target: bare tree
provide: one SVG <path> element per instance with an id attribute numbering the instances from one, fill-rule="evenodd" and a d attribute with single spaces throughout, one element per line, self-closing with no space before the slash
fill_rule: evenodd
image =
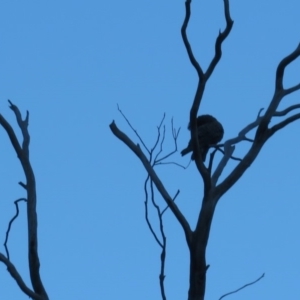
<path id="1" fill-rule="evenodd" d="M 19 128 L 20 127 L 23 139 L 22 143 L 20 143 L 12 127 L 0 113 L 0 123 L 6 132 L 21 164 L 25 175 L 26 183 L 20 182 L 19 183 L 25 190 L 27 195 L 26 198 L 21 198 L 15 201 L 16 209 L 16 214 L 9 223 L 4 244 L 6 252 L 6 254 L 0 253 L 0 261 L 6 265 L 8 271 L 19 287 L 26 295 L 33 299 L 40 300 L 49 300 L 48 296 L 41 279 L 40 272 L 40 265 L 38 251 L 37 217 L 36 206 L 37 201 L 35 177 L 29 158 L 29 150 L 30 136 L 28 130 L 29 114 L 28 110 L 25 119 L 23 120 L 19 108 L 10 101 L 9 101 L 11 110 L 14 112 Z M 28 244 L 28 258 L 29 270 L 32 288 L 27 286 L 14 265 L 11 261 L 7 244 L 12 223 L 17 217 L 19 213 L 18 203 L 21 201 L 25 201 L 27 205 Z"/>
<path id="2" fill-rule="evenodd" d="M 285 68 L 300 56 L 300 45 L 279 63 L 276 72 L 274 94 L 264 114 L 260 110 L 255 120 L 240 131 L 237 137 L 228 140 L 222 145 L 218 145 L 212 153 L 207 167 L 203 164 L 198 140 L 197 117 L 207 82 L 221 58 L 223 43 L 230 33 L 233 23 L 230 15 L 229 0 L 224 0 L 224 12 L 226 23 L 224 31 L 220 32 L 215 42 L 215 54 L 206 71 L 204 71 L 194 55 L 186 33 L 191 13 L 191 0 L 186 0 L 185 5 L 186 12 L 181 31 L 182 38 L 189 58 L 198 75 L 198 83 L 195 95 L 190 111 L 191 138 L 194 150 L 195 163 L 204 184 L 202 203 L 195 229 L 191 229 L 188 221 L 182 213 L 160 179 L 155 170 L 155 166 L 162 161 L 156 157 L 153 161 L 153 148 L 150 152 L 139 136 L 140 141 L 148 153 L 148 158 L 139 145 L 134 142 L 123 132 L 119 129 L 114 121 L 110 125 L 113 134 L 128 146 L 133 153 L 140 159 L 148 174 L 151 184 L 152 182 L 183 229 L 190 254 L 190 267 L 188 300 L 203 300 L 205 296 L 206 278 L 206 273 L 209 266 L 206 262 L 206 250 L 212 221 L 217 203 L 221 198 L 241 177 L 254 161 L 265 143 L 274 133 L 300 118 L 300 113 L 296 113 L 284 119 L 270 127 L 269 125 L 273 117 L 284 117 L 288 114 L 300 108 L 300 104 L 292 105 L 281 111 L 276 110 L 284 97 L 300 89 L 300 84 L 284 89 L 283 82 Z M 247 141 L 252 144 L 244 157 L 238 159 L 233 157 L 235 145 L 243 141 Z M 219 182 L 220 177 L 231 158 L 238 160 L 237 165 L 223 181 Z M 213 171 L 213 164 L 215 151 L 221 151 L 224 155 Z M 153 233 L 157 241 L 162 248 L 162 266 L 164 265 L 165 253 L 165 244 Z M 246 134 L 255 129 L 255 139 L 249 139 Z M 158 209 L 158 215 L 161 225 L 163 210 Z M 164 272 L 160 273 L 160 285 L 163 286 Z M 164 288 L 161 287 L 162 299 L 166 299 Z M 153 195 L 153 186 L 150 185 L 151 199 Z M 162 230 L 161 238 L 164 242 L 164 234 Z M 225 294 L 222 298 L 239 290 Z M 177 135 L 173 136 L 176 145 Z M 157 204 L 152 200 L 154 207 Z M 247 284 L 243 288 L 247 286 L 255 282 Z M 146 201 L 148 196 L 146 192 Z M 158 141 L 160 136 L 159 130 Z M 148 223 L 146 212 L 146 219 Z M 256 282 L 261 279 L 263 275 Z"/>

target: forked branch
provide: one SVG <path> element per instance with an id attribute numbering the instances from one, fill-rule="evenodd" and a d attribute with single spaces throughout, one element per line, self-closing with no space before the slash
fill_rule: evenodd
<path id="1" fill-rule="evenodd" d="M 10 125 L 0 113 L 0 123 L 8 135 L 22 166 L 26 179 L 26 184 L 20 183 L 26 189 L 27 195 L 27 213 L 28 235 L 28 255 L 30 276 L 32 285 L 35 292 L 45 300 L 47 300 L 48 296 L 42 282 L 39 271 L 40 265 L 38 253 L 37 221 L 36 202 L 36 186 L 34 173 L 29 158 L 29 148 L 30 138 L 28 130 L 29 113 L 27 111 L 25 119 L 23 120 L 20 112 L 17 106 L 13 104 L 9 99 L 10 109 L 14 112 L 17 122 L 21 130 L 23 138 L 22 147 L 21 147 L 14 131 Z"/>
<path id="2" fill-rule="evenodd" d="M 34 292 L 28 287 L 26 285 L 22 278 L 15 267 L 9 260 L 9 259 L 5 257 L 6 256 L 1 253 L 0 254 L 0 261 L 4 263 L 6 266 L 8 271 L 12 277 L 13 278 L 14 278 L 20 289 L 29 297 L 36 300 L 45 300 L 45 298 L 39 295 Z"/>
<path id="3" fill-rule="evenodd" d="M 276 82 L 275 87 L 276 91 L 279 91 L 284 90 L 283 83 L 283 81 L 285 69 L 290 63 L 297 59 L 300 55 L 300 44 L 298 44 L 297 48 L 291 53 L 289 55 L 282 59 L 277 68 L 276 75 Z M 297 89 L 300 89 L 300 83 L 293 88 L 297 87 Z"/>
<path id="4" fill-rule="evenodd" d="M 185 4 L 186 12 L 183 24 L 181 30 L 181 35 L 191 63 L 196 70 L 198 75 L 198 85 L 190 112 L 191 135 L 191 139 L 194 145 L 195 161 L 197 168 L 203 179 L 205 192 L 211 188 L 210 173 L 208 169 L 204 166 L 201 155 L 199 150 L 199 146 L 196 120 L 200 105 L 201 100 L 203 96 L 204 90 L 207 82 L 214 70 L 222 55 L 222 44 L 229 34 L 233 26 L 233 22 L 230 15 L 229 2 L 228 0 L 224 0 L 224 11 L 226 22 L 226 27 L 224 31 L 219 33 L 215 43 L 215 53 L 213 58 L 206 72 L 204 72 L 194 55 L 190 44 L 186 32 L 190 18 L 191 12 L 191 0 L 186 0 Z"/>
<path id="5" fill-rule="evenodd" d="M 161 263 L 159 279 L 160 288 L 162 297 L 163 300 L 166 300 L 165 288 L 164 284 L 165 274 L 165 269 L 166 251 L 167 241 L 166 236 L 164 231 L 163 220 L 163 212 L 160 207 L 155 200 L 153 182 L 148 174 L 146 181 L 145 182 L 144 189 L 146 198 L 145 201 L 145 216 L 147 224 L 153 236 L 161 249 L 161 253 L 160 257 Z M 149 204 L 149 198 L 148 187 L 149 185 L 151 202 L 156 211 L 159 224 L 159 231 L 160 239 L 155 231 L 149 218 L 148 210 Z"/>
<path id="6" fill-rule="evenodd" d="M 136 155 L 141 161 L 151 179 L 154 183 L 157 189 L 166 202 L 169 207 L 182 227 L 184 231 L 188 246 L 190 245 L 192 232 L 188 223 L 184 216 L 179 209 L 167 191 L 153 168 L 138 144 L 134 144 L 132 140 L 116 126 L 114 120 L 110 125 L 111 130 L 114 135 L 128 146 Z"/>
<path id="7" fill-rule="evenodd" d="M 263 117 L 259 114 L 256 121 L 250 124 L 243 130 L 237 138 L 225 142 L 225 147 L 226 149 L 226 144 L 231 145 L 235 142 L 241 139 L 241 133 L 246 132 L 256 127 L 257 127 L 256 133 L 251 147 L 243 159 L 216 189 L 216 194 L 218 198 L 231 188 L 243 174 L 246 170 L 253 162 L 260 151 L 264 144 L 274 133 L 300 118 L 300 113 L 295 114 L 269 128 L 269 124 L 272 118 L 286 115 L 288 113 L 296 109 L 300 108 L 300 104 L 296 104 L 289 107 L 282 111 L 276 112 L 278 106 L 284 97 L 292 92 L 300 89 L 300 83 L 291 88 L 287 89 L 287 90 L 283 88 L 283 79 L 285 68 L 292 62 L 300 56 L 300 43 L 295 50 L 284 58 L 282 60 L 278 65 L 276 75 L 275 93 Z M 216 170 L 214 177 L 215 183 L 221 174 L 228 160 L 223 157 L 223 158 Z"/>

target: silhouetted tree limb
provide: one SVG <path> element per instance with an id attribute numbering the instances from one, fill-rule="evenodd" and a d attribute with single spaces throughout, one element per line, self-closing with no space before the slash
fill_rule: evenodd
<path id="1" fill-rule="evenodd" d="M 151 177 L 147 176 L 147 180 L 146 178 L 144 185 L 145 199 L 144 205 L 145 203 L 145 218 L 150 231 L 152 234 L 158 245 L 162 248 L 164 247 L 162 240 L 161 242 L 158 236 L 153 228 L 153 227 L 150 220 L 149 219 L 148 210 L 148 206 L 149 198 L 147 185 Z M 153 194 L 151 194 L 151 199 L 153 196 Z"/>
<path id="2" fill-rule="evenodd" d="M 28 296 L 33 299 L 38 300 L 45 300 L 45 298 L 39 295 L 34 292 L 29 288 L 28 288 L 20 275 L 13 264 L 9 261 L 9 259 L 5 257 L 6 256 L 1 253 L 0 254 L 0 261 L 4 263 L 6 266 L 8 271 L 15 280 L 21 290 Z"/>
<path id="3" fill-rule="evenodd" d="M 16 213 L 9 222 L 5 240 L 4 245 L 6 253 L 6 256 L 8 260 L 10 259 L 9 252 L 7 245 L 10 231 L 11 229 L 12 224 L 16 218 L 17 218 L 19 214 L 19 210 L 18 203 L 22 201 L 28 202 L 27 201 L 27 199 L 23 198 L 21 198 L 14 201 L 16 208 Z"/>
<path id="4" fill-rule="evenodd" d="M 205 167 L 201 155 L 199 147 L 197 127 L 197 116 L 205 88 L 207 82 L 220 59 L 222 54 L 221 48 L 223 42 L 227 37 L 232 29 L 233 23 L 230 16 L 229 1 L 224 0 L 224 11 L 226 22 L 226 27 L 224 31 L 219 33 L 215 45 L 215 54 L 205 74 L 203 70 L 193 54 L 192 49 L 188 40 L 186 32 L 190 17 L 191 11 L 191 0 L 186 0 L 185 4 L 186 12 L 181 31 L 182 38 L 192 65 L 196 69 L 198 76 L 198 83 L 192 106 L 191 105 L 190 116 L 191 140 L 193 144 L 195 162 L 198 170 L 203 180 L 204 186 L 204 194 L 201 209 L 195 231 L 193 232 L 192 241 L 190 248 L 190 279 L 189 300 L 199 300 L 204 299 L 206 282 L 206 272 L 208 268 L 206 262 L 205 253 L 209 235 L 210 228 L 216 204 L 218 199 L 218 195 L 212 195 L 211 192 L 212 187 L 211 170 Z M 225 147 L 225 155 L 229 159 L 234 150 L 229 150 Z"/>
<path id="5" fill-rule="evenodd" d="M 160 267 L 159 282 L 162 298 L 164 300 L 166 300 L 166 296 L 164 284 L 165 274 L 166 246 L 166 236 L 164 231 L 163 220 L 163 215 L 169 206 L 163 209 L 156 203 L 155 198 L 153 181 L 148 173 L 148 175 L 144 183 L 145 201 L 145 219 L 150 231 L 158 245 L 159 245 L 161 249 L 161 253 L 160 258 L 161 262 Z M 151 167 L 153 168 L 158 165 L 164 164 L 164 161 L 177 151 L 177 141 L 180 130 L 181 129 L 175 130 L 172 117 L 171 122 L 171 129 L 173 140 L 175 145 L 175 149 L 166 155 L 160 158 L 160 156 L 163 152 L 163 146 L 165 141 L 166 133 L 166 128 L 164 124 L 165 114 L 157 127 L 157 137 L 154 144 L 151 148 L 146 145 L 143 140 L 127 118 L 121 111 L 119 107 L 117 108 L 121 113 L 130 127 L 136 135 L 148 153 L 149 155 L 148 161 Z M 159 225 L 159 230 L 155 230 L 149 217 L 149 208 L 150 202 L 155 209 Z M 179 193 L 179 190 L 175 196 L 172 200 L 174 202 L 176 197 Z"/>
<path id="6" fill-rule="evenodd" d="M 292 105 L 289 107 L 281 111 L 276 111 L 274 114 L 274 116 L 283 116 L 287 114 L 293 110 L 300 108 L 300 104 L 295 104 L 297 105 Z"/>
<path id="7" fill-rule="evenodd" d="M 163 217 L 164 209 L 162 212 L 158 204 L 156 203 L 155 198 L 154 191 L 153 182 L 149 176 L 147 176 L 147 178 L 145 182 L 144 189 L 146 198 L 145 201 L 145 216 L 147 224 L 151 232 L 161 249 L 161 256 L 160 254 L 161 261 L 161 265 L 159 279 L 160 287 L 162 298 L 164 300 L 168 299 L 166 297 L 164 284 L 165 274 L 165 270 L 166 248 L 166 236 L 164 230 L 163 221 Z M 159 227 L 160 237 L 162 238 L 159 238 L 152 225 L 148 215 L 148 209 L 149 199 L 148 190 L 147 186 L 149 182 L 150 188 L 150 194 L 151 202 L 155 209 L 157 213 L 157 215 L 159 222 Z"/>
<path id="8" fill-rule="evenodd" d="M 259 281 L 264 277 L 265 273 L 263 273 L 259 278 L 254 281 L 250 283 L 246 284 L 240 288 L 236 290 L 225 294 L 219 298 L 219 300 L 224 299 L 222 298 L 226 298 L 225 297 L 238 292 L 243 289 L 258 282 Z"/>
<path id="9" fill-rule="evenodd" d="M 243 159 L 216 189 L 216 194 L 221 196 L 233 186 L 246 170 L 253 162 L 257 156 L 264 144 L 275 132 L 296 120 L 300 119 L 300 114 L 296 114 L 277 124 L 270 128 L 267 127 L 273 116 L 280 116 L 300 107 L 300 104 L 290 106 L 282 112 L 278 113 L 276 110 L 281 101 L 287 94 L 286 94 L 282 84 L 284 71 L 287 66 L 293 61 L 300 56 L 300 46 L 299 44 L 295 51 L 294 51 L 280 62 L 277 68 L 276 77 L 275 93 L 264 115 L 262 116 L 258 116 L 256 121 L 248 125 L 250 127 L 244 129 L 244 132 L 250 131 L 247 129 L 258 127 L 256 133 L 253 143 L 248 152 Z M 222 160 L 220 164 L 225 163 Z M 232 143 L 231 139 L 228 144 Z M 226 141 L 225 146 L 226 147 Z"/>
<path id="10" fill-rule="evenodd" d="M 134 132 L 140 141 L 141 143 L 144 147 L 148 153 L 149 154 L 150 154 L 150 150 L 149 150 L 140 136 L 137 131 L 137 130 L 134 129 L 129 121 L 120 108 L 118 104 L 117 108 L 118 106 L 118 110 L 126 121 L 127 123 Z"/>
<path id="11" fill-rule="evenodd" d="M 247 134 L 254 129 L 259 126 L 260 122 L 261 122 L 262 118 L 259 113 L 256 120 L 243 128 L 239 133 L 237 137 L 227 140 L 224 144 L 224 155 L 217 167 L 213 175 L 212 176 L 212 186 L 214 187 L 222 173 L 228 162 L 230 160 L 235 149 L 234 145 L 239 143 L 243 141 L 249 141 L 254 142 L 245 136 Z M 239 160 L 242 161 L 242 159 Z"/>
<path id="12" fill-rule="evenodd" d="M 282 59 L 277 68 L 276 75 L 275 85 L 275 89 L 276 91 L 280 91 L 284 90 L 286 92 L 283 87 L 283 81 L 285 69 L 288 65 L 299 57 L 300 53 L 300 44 L 298 44 L 297 48 L 290 54 L 284 58 Z M 297 85 L 293 87 L 291 88 L 293 89 L 300 89 L 300 84 Z"/>
<path id="13" fill-rule="evenodd" d="M 182 38 L 190 60 L 192 64 L 196 70 L 198 75 L 198 84 L 195 95 L 193 103 L 190 112 L 191 138 L 193 142 L 195 151 L 195 162 L 198 169 L 203 179 L 204 183 L 204 189 L 205 191 L 209 190 L 211 184 L 209 170 L 204 166 L 201 156 L 201 151 L 199 151 L 199 146 L 197 130 L 197 125 L 196 121 L 197 115 L 206 84 L 217 64 L 221 58 L 222 52 L 222 44 L 229 34 L 233 26 L 233 22 L 230 16 L 229 4 L 229 0 L 224 0 L 224 11 L 226 22 L 226 27 L 224 31 L 219 33 L 215 43 L 215 54 L 206 72 L 204 73 L 200 65 L 193 54 L 192 49 L 187 37 L 186 30 L 190 19 L 191 11 L 191 0 L 186 0 L 185 4 L 186 12 L 183 24 L 181 30 Z"/>
<path id="14" fill-rule="evenodd" d="M 293 105 L 282 111 L 277 111 L 278 106 L 283 98 L 287 95 L 295 91 L 300 89 L 300 83 L 288 89 L 283 89 L 283 79 L 285 68 L 292 62 L 300 56 L 300 45 L 289 55 L 284 58 L 279 64 L 276 71 L 275 90 L 273 97 L 265 113 L 262 116 L 262 108 L 259 112 L 255 120 L 243 128 L 239 133 L 237 137 L 225 141 L 224 145 L 217 145 L 215 151 L 211 154 L 208 169 L 203 163 L 199 146 L 196 120 L 206 84 L 217 64 L 221 58 L 222 51 L 221 50 L 222 44 L 229 34 L 233 25 L 233 21 L 231 20 L 228 0 L 224 0 L 224 11 L 226 22 L 226 27 L 224 31 L 220 33 L 216 40 L 215 49 L 215 54 L 206 72 L 204 72 L 194 55 L 186 33 L 191 13 L 191 0 L 185 0 L 186 13 L 181 30 L 182 38 L 191 63 L 196 70 L 198 77 L 198 83 L 190 112 L 190 118 L 191 138 L 193 145 L 196 166 L 202 178 L 204 185 L 204 190 L 202 199 L 202 203 L 195 230 L 192 232 L 188 223 L 168 194 L 153 169 L 154 165 L 151 164 L 140 149 L 139 145 L 135 145 L 126 135 L 117 128 L 113 121 L 110 127 L 114 134 L 120 139 L 139 157 L 152 180 L 179 222 L 184 230 L 187 242 L 190 252 L 190 286 L 188 296 L 188 300 L 203 300 L 205 295 L 206 279 L 206 273 L 209 266 L 206 263 L 206 250 L 212 222 L 216 206 L 220 198 L 231 188 L 250 166 L 258 155 L 264 144 L 274 133 L 294 121 L 300 118 L 300 113 L 291 116 L 269 128 L 272 117 L 277 117 L 284 116 L 288 113 L 300 108 L 300 104 Z M 229 175 L 219 184 L 218 181 L 230 159 L 234 158 L 233 154 L 237 143 L 246 141 L 250 144 L 250 148 L 243 158 L 235 158 L 238 162 Z M 212 173 L 213 160 L 217 150 L 223 152 L 223 156 L 216 168 Z M 254 138 L 251 138 L 246 135 L 254 130 Z"/>
<path id="15" fill-rule="evenodd" d="M 139 145 L 134 144 L 128 136 L 119 129 L 116 125 L 114 121 L 110 124 L 110 128 L 114 135 L 127 145 L 137 156 L 141 161 L 145 168 L 151 179 L 154 183 L 157 189 L 168 205 L 178 221 L 181 225 L 184 231 L 186 239 L 188 245 L 190 245 L 191 237 L 192 232 L 189 225 L 187 221 L 176 205 L 172 200 L 172 198 L 167 191 L 148 160 L 142 151 Z"/>
<path id="16" fill-rule="evenodd" d="M 28 130 L 29 112 L 27 111 L 25 119 L 23 120 L 20 112 L 17 106 L 15 106 L 9 99 L 10 108 L 14 113 L 18 124 L 21 130 L 23 139 L 22 146 L 21 147 L 14 131 L 10 125 L 0 113 L 0 123 L 8 135 L 20 161 L 26 177 L 26 184 L 22 183 L 22 187 L 26 189 L 27 195 L 27 213 L 28 235 L 28 256 L 30 276 L 32 285 L 35 293 L 41 296 L 44 300 L 48 300 L 48 296 L 41 280 L 39 271 L 40 265 L 38 253 L 37 221 L 36 204 L 36 188 L 34 172 L 33 172 L 29 158 L 29 150 L 30 136 Z"/>
<path id="17" fill-rule="evenodd" d="M 272 135 L 279 130 L 283 128 L 287 125 L 299 119 L 300 119 L 300 113 L 299 113 L 297 114 L 296 114 L 275 125 L 271 128 L 270 129 L 270 136 Z"/>

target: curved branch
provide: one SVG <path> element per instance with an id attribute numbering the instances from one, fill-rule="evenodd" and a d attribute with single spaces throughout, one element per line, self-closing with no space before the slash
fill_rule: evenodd
<path id="1" fill-rule="evenodd" d="M 27 199 L 23 198 L 21 198 L 14 201 L 16 208 L 16 212 L 15 214 L 9 222 L 7 231 L 6 232 L 6 236 L 4 244 L 5 249 L 8 260 L 10 259 L 7 244 L 12 224 L 17 217 L 18 217 L 19 213 L 19 208 L 18 203 L 22 201 L 28 202 L 27 201 Z"/>
<path id="2" fill-rule="evenodd" d="M 147 188 L 147 184 L 150 178 L 151 181 L 149 174 L 146 179 L 144 184 L 145 200 L 144 202 L 145 206 L 145 216 L 146 222 L 149 228 L 149 229 L 157 243 L 161 248 L 163 248 L 163 244 L 162 243 L 159 239 L 154 229 L 153 228 L 151 223 L 149 219 L 148 210 L 148 202 L 149 197 Z M 153 197 L 153 194 L 150 195 Z M 152 193 L 152 190 L 151 191 Z"/>
<path id="3" fill-rule="evenodd" d="M 226 22 L 226 27 L 224 31 L 223 32 L 219 32 L 219 34 L 216 40 L 215 47 L 215 55 L 210 64 L 205 74 L 206 81 L 210 77 L 214 70 L 214 69 L 221 58 L 222 52 L 222 45 L 223 41 L 227 38 L 232 28 L 234 22 L 233 22 L 230 15 L 229 0 L 224 0 L 224 10 Z"/>
<path id="4" fill-rule="evenodd" d="M 273 97 L 264 116 L 259 115 L 256 121 L 252 123 L 252 126 L 258 126 L 253 144 L 243 159 L 227 177 L 216 189 L 215 192 L 219 199 L 243 174 L 246 170 L 253 162 L 266 141 L 277 131 L 296 120 L 300 118 L 300 113 L 290 117 L 283 121 L 275 125 L 270 130 L 268 127 L 272 117 L 284 115 L 300 106 L 298 105 L 293 105 L 281 112 L 276 112 L 276 110 L 281 101 L 287 94 L 297 90 L 299 85 L 295 86 L 288 90 L 283 90 L 283 81 L 284 71 L 287 66 L 298 57 L 300 56 L 300 43 L 296 49 L 279 63 L 276 73 L 276 83 L 275 92 Z M 219 165 L 217 169 L 219 173 L 218 175 L 215 171 L 216 179 L 220 175 Z"/>
<path id="5" fill-rule="evenodd" d="M 300 56 L 300 43 L 295 50 L 284 58 L 281 61 L 278 65 L 276 72 L 275 87 L 275 92 L 273 98 L 270 103 L 261 123 L 257 131 L 257 135 L 259 135 L 264 132 L 267 128 L 269 123 L 270 123 L 271 118 L 276 114 L 276 110 L 282 99 L 287 95 L 299 89 L 300 89 L 300 84 L 285 90 L 283 87 L 283 79 L 285 68 L 292 62 L 297 58 Z"/>
<path id="6" fill-rule="evenodd" d="M 134 132 L 140 141 L 141 143 L 149 154 L 150 154 L 150 150 L 149 150 L 140 136 L 137 131 L 131 124 L 127 117 L 125 115 L 120 108 L 118 104 L 117 106 L 118 110 L 125 120 L 129 126 Z"/>
<path id="7" fill-rule="evenodd" d="M 22 278 L 13 264 L 1 253 L 0 254 L 0 261 L 4 263 L 6 265 L 7 269 L 10 274 L 15 280 L 21 290 L 28 296 L 33 299 L 38 300 L 43 300 L 47 299 L 39 295 L 34 292 L 29 288 L 26 285 Z"/>
<path id="8" fill-rule="evenodd" d="M 0 123 L 3 127 L 7 133 L 12 145 L 13 146 L 18 157 L 21 161 L 22 157 L 23 153 L 22 154 L 22 149 L 19 143 L 15 133 L 13 129 L 3 116 L 0 113 Z"/>
<path id="9" fill-rule="evenodd" d="M 263 117 L 259 116 L 262 110 L 261 108 L 260 110 L 255 121 L 249 124 L 239 132 L 238 136 L 234 138 L 227 140 L 224 144 L 224 155 L 222 159 L 218 165 L 212 177 L 212 184 L 214 187 L 218 180 L 232 155 L 235 149 L 233 145 L 243 141 L 251 141 L 245 135 L 259 125 Z M 243 161 L 239 159 L 241 162 Z"/>
<path id="10" fill-rule="evenodd" d="M 28 236 L 28 254 L 30 277 L 33 288 L 36 293 L 44 297 L 44 299 L 48 299 L 48 296 L 42 282 L 39 271 L 40 265 L 38 251 L 37 223 L 36 202 L 36 186 L 34 173 L 29 158 L 29 148 L 30 136 L 28 130 L 29 113 L 27 111 L 25 119 L 23 120 L 20 112 L 17 106 L 15 106 L 9 99 L 10 107 L 14 113 L 18 124 L 21 130 L 23 138 L 22 149 L 19 143 L 12 128 L 6 120 L 0 114 L 0 123 L 4 128 L 8 135 L 20 161 L 26 177 L 26 184 L 21 186 L 26 187 L 27 195 L 27 214 Z"/>
<path id="11" fill-rule="evenodd" d="M 287 95 L 296 91 L 300 89 L 300 83 L 290 88 L 286 89 L 285 90 L 285 95 Z"/>
<path id="12" fill-rule="evenodd" d="M 120 130 L 116 125 L 114 121 L 109 125 L 114 135 L 127 145 L 136 155 L 140 159 L 151 179 L 154 183 L 157 189 L 160 193 L 175 216 L 178 221 L 181 225 L 184 231 L 188 246 L 191 244 L 192 232 L 188 223 L 184 216 L 181 212 L 177 206 L 173 201 L 171 196 L 168 193 L 151 165 L 142 151 L 138 144 L 134 144 L 127 135 Z"/>
<path id="13" fill-rule="evenodd" d="M 225 294 L 218 299 L 220 300 L 224 298 L 229 295 L 236 293 L 241 290 L 249 286 L 254 284 L 260 280 L 264 277 L 265 273 L 263 273 L 259 278 L 254 281 L 250 283 L 246 284 L 240 288 L 236 290 Z"/>
<path id="14" fill-rule="evenodd" d="M 157 212 L 158 217 L 159 221 L 159 227 L 161 235 L 162 241 L 162 249 L 160 259 L 161 257 L 161 265 L 159 279 L 161 292 L 162 298 L 164 300 L 166 300 L 164 281 L 165 277 L 165 270 L 166 250 L 166 238 L 163 225 L 163 221 L 162 219 L 163 217 L 160 208 L 155 201 L 154 192 L 153 182 L 151 179 L 150 181 L 151 201 Z"/>
<path id="15" fill-rule="evenodd" d="M 297 47 L 293 52 L 282 59 L 277 68 L 276 75 L 275 83 L 275 87 L 276 91 L 280 91 L 283 90 L 283 80 L 285 68 L 292 62 L 297 58 L 300 56 L 300 42 Z"/>
<path id="16" fill-rule="evenodd" d="M 274 113 L 274 116 L 283 116 L 289 113 L 290 111 L 300 108 L 300 104 L 295 104 L 297 105 L 292 105 L 289 107 L 281 111 L 278 111 Z"/>
<path id="17" fill-rule="evenodd" d="M 283 128 L 289 124 L 299 119 L 300 119 L 300 113 L 299 113 L 297 114 L 296 114 L 275 125 L 271 128 L 270 129 L 270 136 L 272 135 L 279 130 Z"/>
<path id="18" fill-rule="evenodd" d="M 191 6 L 191 0 L 186 0 L 185 4 L 186 10 L 185 18 L 182 26 L 181 31 L 182 38 L 190 60 L 197 72 L 199 80 L 197 88 L 192 107 L 191 106 L 190 115 L 191 139 L 194 145 L 195 161 L 197 168 L 203 179 L 205 192 L 211 189 L 211 184 L 210 171 L 204 166 L 201 155 L 199 149 L 198 137 L 197 130 L 196 119 L 200 104 L 202 98 L 204 93 L 206 83 L 209 78 L 213 72 L 217 64 L 221 58 L 222 52 L 221 48 L 223 42 L 229 34 L 233 26 L 233 22 L 230 16 L 229 0 L 224 0 L 224 11 L 226 22 L 226 27 L 224 31 L 219 33 L 215 43 L 215 54 L 205 74 L 204 73 L 200 65 L 193 54 L 192 49 L 187 37 L 186 31 L 190 17 L 191 13 L 190 4 Z"/>
<path id="19" fill-rule="evenodd" d="M 193 65 L 197 72 L 198 76 L 200 80 L 204 79 L 204 73 L 200 65 L 196 59 L 194 55 L 186 33 L 186 31 L 189 21 L 191 13 L 190 4 L 191 6 L 191 0 L 186 0 L 185 5 L 186 11 L 185 18 L 183 24 L 181 28 L 181 33 L 183 41 L 189 57 L 191 64 Z"/>
<path id="20" fill-rule="evenodd" d="M 30 137 L 27 129 L 28 125 L 29 117 L 29 113 L 30 112 L 26 111 L 26 116 L 24 120 L 22 120 L 22 117 L 20 112 L 17 106 L 13 104 L 9 99 L 8 101 L 10 104 L 10 108 L 15 114 L 17 122 L 22 132 L 23 138 L 22 149 L 26 157 L 29 157 L 29 149 Z"/>

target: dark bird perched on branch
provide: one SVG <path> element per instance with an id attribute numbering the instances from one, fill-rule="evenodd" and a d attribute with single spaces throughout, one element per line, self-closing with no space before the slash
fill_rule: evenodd
<path id="1" fill-rule="evenodd" d="M 215 145 L 221 141 L 223 137 L 224 133 L 224 129 L 220 122 L 215 118 L 210 115 L 202 115 L 197 117 L 197 124 L 198 136 L 199 146 L 203 162 L 205 161 L 209 148 Z M 183 156 L 193 151 L 192 139 L 190 140 L 187 147 L 181 151 L 181 155 Z M 194 160 L 194 152 L 191 157 L 191 159 Z M 190 123 L 187 128 L 190 130 Z"/>

